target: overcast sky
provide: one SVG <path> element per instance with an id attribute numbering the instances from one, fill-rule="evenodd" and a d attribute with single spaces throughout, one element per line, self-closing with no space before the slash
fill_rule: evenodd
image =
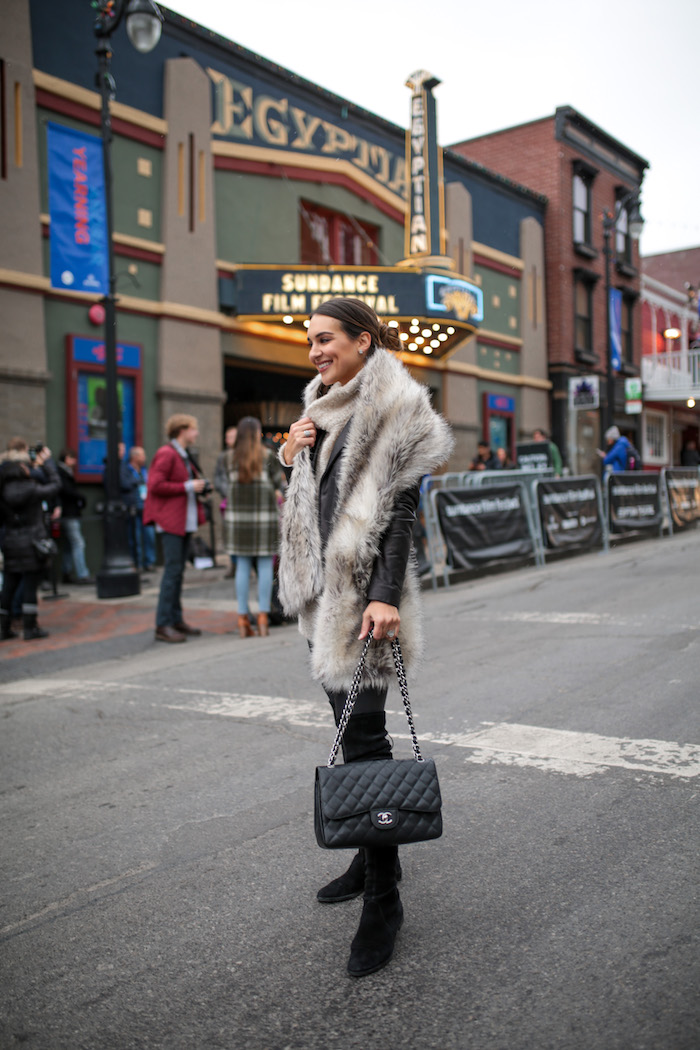
<path id="1" fill-rule="evenodd" d="M 229 0 L 170 0 L 167 6 L 293 72 L 405 128 L 408 122 L 410 96 L 404 81 L 416 69 L 426 69 L 442 81 L 434 92 L 438 105 L 438 131 L 441 145 L 553 114 L 558 105 L 571 105 L 650 163 L 642 189 L 642 210 L 646 223 L 640 246 L 644 255 L 700 245 L 697 187 L 700 180 L 700 122 L 698 118 L 698 57 L 700 50 L 700 0 L 590 0 L 577 4 L 554 0 L 506 0 L 471 3 L 466 0 L 353 0 L 345 4 L 326 0 L 263 0 L 234 3 Z"/>

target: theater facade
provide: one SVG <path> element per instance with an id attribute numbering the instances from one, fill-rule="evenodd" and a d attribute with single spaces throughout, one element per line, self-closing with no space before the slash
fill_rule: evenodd
<path id="1" fill-rule="evenodd" d="M 358 295 L 401 332 L 402 359 L 455 429 L 456 447 L 449 469 L 466 469 L 480 438 L 508 447 L 549 421 L 543 231 L 546 199 L 438 146 L 436 131 L 437 79 L 423 70 L 406 77 L 406 127 L 398 127 L 164 8 L 165 22 L 160 43 L 149 56 L 135 53 L 121 27 L 114 36 L 113 166 L 120 408 L 123 440 L 144 445 L 149 457 L 163 440 L 163 421 L 174 411 L 194 412 L 200 421 L 202 462 L 210 472 L 226 427 L 248 413 L 257 415 L 270 435 L 282 435 L 298 413 L 301 391 L 313 374 L 307 358 L 305 320 L 316 305 L 331 295 Z M 4 336 L 0 349 L 3 429 L 59 447 L 71 443 L 80 448 L 79 477 L 90 495 L 101 477 L 104 350 L 99 294 L 51 276 L 51 232 L 47 140 L 51 125 L 99 136 L 95 48 L 89 5 L 81 0 L 6 0 L 0 12 L 2 79 L 2 194 L 0 198 L 0 291 Z"/>

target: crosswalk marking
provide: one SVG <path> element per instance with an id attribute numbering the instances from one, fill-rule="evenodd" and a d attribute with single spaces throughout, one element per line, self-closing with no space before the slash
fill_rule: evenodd
<path id="1" fill-rule="evenodd" d="M 608 737 L 597 734 L 511 723 L 481 723 L 478 727 L 447 733 L 418 731 L 421 743 L 455 748 L 465 752 L 465 761 L 479 765 L 496 764 L 533 769 L 579 777 L 590 777 L 614 768 L 647 775 L 664 775 L 679 779 L 700 778 L 700 746 L 660 740 Z M 270 724 L 280 722 L 300 728 L 331 729 L 329 711 L 321 700 L 313 700 L 168 687 L 165 707 L 215 717 L 227 717 Z M 68 694 L 74 699 L 91 699 L 110 691 L 125 695 L 152 692 L 159 688 L 141 683 L 56 679 L 27 679 L 0 686 L 0 701 L 13 702 L 13 698 Z M 395 739 L 409 740 L 409 733 L 392 733 Z M 391 711 L 392 718 L 401 717 L 402 711 Z"/>

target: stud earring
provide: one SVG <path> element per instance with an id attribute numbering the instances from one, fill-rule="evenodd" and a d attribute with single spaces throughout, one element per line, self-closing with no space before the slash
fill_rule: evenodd
<path id="1" fill-rule="evenodd" d="M 358 353 L 361 357 L 364 353 L 364 351 L 360 348 L 358 348 Z"/>

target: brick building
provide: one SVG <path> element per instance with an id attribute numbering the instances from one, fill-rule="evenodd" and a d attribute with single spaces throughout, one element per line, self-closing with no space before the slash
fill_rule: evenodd
<path id="1" fill-rule="evenodd" d="M 700 247 L 645 256 L 642 260 L 642 373 L 644 384 L 644 424 L 642 453 L 645 463 L 651 466 L 675 466 L 688 464 L 688 449 L 700 447 L 700 424 L 698 419 L 700 396 L 700 319 L 698 315 L 698 290 L 700 286 Z"/>
<path id="2" fill-rule="evenodd" d="M 600 442 L 601 411 L 569 408 L 569 379 L 584 376 L 598 376 L 601 402 L 605 406 L 608 345 L 606 326 L 605 266 L 603 213 L 615 214 L 616 205 L 627 192 L 639 192 L 647 162 L 571 107 L 559 107 L 552 116 L 454 144 L 451 149 L 548 197 L 545 225 L 545 262 L 549 375 L 553 385 L 551 412 L 553 437 L 573 473 L 598 471 L 598 458 L 595 451 Z M 628 233 L 629 203 L 621 208 L 617 225 L 611 237 L 611 287 L 621 292 L 621 366 L 615 378 L 614 422 L 636 443 L 641 435 L 638 417 L 625 416 L 624 379 L 641 374 L 640 264 L 638 248 Z"/>

